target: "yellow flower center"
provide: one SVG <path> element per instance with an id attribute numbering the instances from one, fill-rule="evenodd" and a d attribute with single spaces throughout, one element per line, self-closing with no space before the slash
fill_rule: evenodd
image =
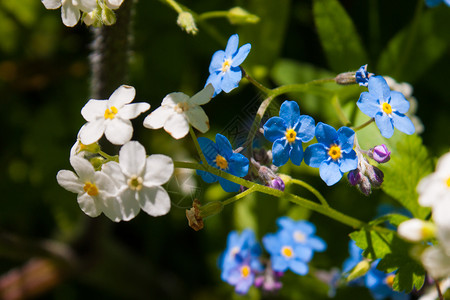
<path id="1" fill-rule="evenodd" d="M 302 232 L 298 231 L 295 231 L 293 235 L 295 241 L 300 243 L 305 241 L 306 237 L 305 236 Z"/>
<path id="2" fill-rule="evenodd" d="M 85 182 L 83 189 L 89 196 L 97 196 L 99 193 L 98 189 L 94 183 L 89 182 Z"/>
<path id="3" fill-rule="evenodd" d="M 288 246 L 284 246 L 281 250 L 281 254 L 287 258 L 289 258 L 293 257 L 293 251 L 292 247 Z"/>
<path id="4" fill-rule="evenodd" d="M 449 187 L 450 189 L 450 176 L 446 181 L 447 187 Z"/>
<path id="5" fill-rule="evenodd" d="M 291 143 L 295 142 L 296 138 L 296 133 L 294 129 L 290 128 L 291 129 L 287 129 L 285 135 L 288 142 Z"/>
<path id="6" fill-rule="evenodd" d="M 242 265 L 240 272 L 241 270 L 241 274 L 243 278 L 245 278 L 249 276 L 251 271 L 250 267 L 248 265 L 244 265 L 243 267 Z"/>
<path id="7" fill-rule="evenodd" d="M 382 105 L 382 110 L 387 114 L 391 114 L 392 112 L 392 108 L 390 104 L 385 102 Z"/>
<path id="8" fill-rule="evenodd" d="M 143 185 L 143 180 L 142 178 L 137 176 L 134 176 L 129 179 L 128 179 L 127 183 L 130 188 L 130 189 L 134 190 L 139 191 L 142 189 Z"/>
<path id="9" fill-rule="evenodd" d="M 114 119 L 116 114 L 118 113 L 118 109 L 116 107 L 112 106 L 110 109 L 106 109 L 104 114 L 104 118 L 107 119 Z"/>
<path id="10" fill-rule="evenodd" d="M 216 165 L 221 169 L 226 170 L 228 167 L 228 163 L 226 159 L 222 156 L 218 154 L 217 155 L 215 161 Z"/>
<path id="11" fill-rule="evenodd" d="M 177 104 L 174 108 L 174 110 L 178 113 L 182 113 L 188 110 L 189 108 L 189 104 L 186 102 L 181 102 Z"/>
<path id="12" fill-rule="evenodd" d="M 385 280 L 386 284 L 390 287 L 392 288 L 394 282 L 395 276 L 396 275 L 390 274 L 392 275 L 388 275 Z"/>
<path id="13" fill-rule="evenodd" d="M 223 72 L 227 72 L 231 66 L 231 61 L 230 59 L 226 59 L 223 63 L 221 71 Z"/>
<path id="14" fill-rule="evenodd" d="M 341 158 L 341 151 L 340 147 L 336 145 L 332 145 L 329 149 L 328 154 L 333 160 L 339 160 L 337 159 Z"/>

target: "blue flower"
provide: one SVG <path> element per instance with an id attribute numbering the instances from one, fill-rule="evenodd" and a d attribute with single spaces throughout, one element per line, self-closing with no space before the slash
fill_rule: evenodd
<path id="1" fill-rule="evenodd" d="M 305 152 L 305 163 L 312 167 L 319 168 L 320 176 L 325 183 L 330 186 L 338 182 L 342 177 L 344 173 L 356 169 L 358 165 L 358 161 L 356 153 L 353 149 L 355 132 L 351 129 L 347 127 L 342 127 L 337 131 L 329 125 L 319 122 L 315 129 L 315 133 L 318 143 L 308 146 Z"/>
<path id="2" fill-rule="evenodd" d="M 212 166 L 235 176 L 240 177 L 247 175 L 249 166 L 249 160 L 243 155 L 238 153 L 234 153 L 231 145 L 227 138 L 220 134 L 216 134 L 216 143 L 207 138 L 202 137 L 198 138 L 198 141 L 202 151 L 208 163 Z M 227 192 L 235 192 L 239 191 L 240 185 L 205 171 L 197 170 L 197 174 L 201 176 L 204 181 L 208 183 L 212 183 L 218 181 L 222 187 Z"/>
<path id="3" fill-rule="evenodd" d="M 310 222 L 303 220 L 295 221 L 287 217 L 281 217 L 277 219 L 277 224 L 280 228 L 282 230 L 289 232 L 296 243 L 303 245 L 310 248 L 315 251 L 322 252 L 326 250 L 327 246 L 324 240 L 319 237 L 315 235 L 316 229 L 315 225 Z"/>
<path id="4" fill-rule="evenodd" d="M 355 78 L 357 83 L 361 86 L 368 86 L 369 77 L 369 73 L 367 71 L 367 64 L 362 66 L 356 71 Z"/>
<path id="5" fill-rule="evenodd" d="M 372 118 L 375 118 L 375 121 L 382 135 L 386 138 L 390 138 L 394 132 L 394 127 L 403 132 L 409 135 L 413 134 L 415 130 L 413 123 L 405 114 L 409 109 L 410 105 L 402 93 L 395 91 L 391 91 L 385 79 L 381 76 L 371 76 L 368 85 L 369 92 L 362 92 L 357 103 L 358 106 L 362 112 Z"/>
<path id="6" fill-rule="evenodd" d="M 392 273 L 387 274 L 381 271 L 376 268 L 380 260 L 375 260 L 372 264 L 370 270 L 366 274 L 364 278 L 364 282 L 365 286 L 369 289 L 372 295 L 375 300 L 382 300 L 388 298 L 396 300 L 405 300 L 410 298 L 407 294 L 398 292 L 393 290 L 392 286 L 395 275 Z"/>
<path id="7" fill-rule="evenodd" d="M 279 114 L 279 117 L 271 117 L 264 125 L 264 136 L 271 142 L 273 142 L 272 151 L 274 165 L 279 167 L 287 163 L 290 157 L 293 164 L 300 165 L 303 158 L 303 151 L 302 142 L 309 142 L 314 136 L 314 127 L 315 123 L 312 117 L 305 115 L 300 115 L 300 110 L 298 104 L 294 101 L 285 101 L 281 106 Z"/>
<path id="8" fill-rule="evenodd" d="M 438 5 L 443 2 L 444 3 L 448 6 L 450 6 L 450 0 L 425 0 L 426 5 L 430 7 L 434 7 Z"/>
<path id="9" fill-rule="evenodd" d="M 356 265 L 364 259 L 362 255 L 363 250 L 357 246 L 355 242 L 352 240 L 350 240 L 349 245 L 349 251 L 350 257 L 347 258 L 343 263 L 342 270 L 344 273 L 348 273 L 356 267 Z"/>
<path id="10" fill-rule="evenodd" d="M 211 83 L 215 89 L 214 97 L 222 91 L 222 90 L 227 93 L 237 87 L 242 77 L 242 72 L 239 66 L 246 58 L 250 51 L 251 45 L 248 43 L 242 46 L 238 50 L 239 39 L 238 35 L 234 34 L 229 39 L 225 51 L 221 50 L 215 52 L 212 58 L 209 68 L 210 75 L 207 80 L 205 86 Z"/>
<path id="11" fill-rule="evenodd" d="M 228 236 L 226 249 L 219 258 L 218 265 L 222 270 L 221 279 L 236 287 L 235 291 L 240 294 L 246 294 L 251 286 L 254 282 L 256 273 L 262 272 L 263 268 L 259 260 L 261 253 L 261 248 L 256 239 L 253 231 L 249 229 L 245 229 L 240 235 L 235 231 L 230 232 Z"/>

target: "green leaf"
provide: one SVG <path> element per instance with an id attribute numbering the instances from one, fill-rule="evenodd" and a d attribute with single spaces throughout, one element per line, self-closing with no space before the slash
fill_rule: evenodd
<path id="1" fill-rule="evenodd" d="M 315 22 L 324 52 L 332 69 L 337 72 L 341 72 L 356 69 L 367 62 L 366 53 L 352 21 L 344 9 L 337 0 L 313 0 L 313 9 Z"/>
<path id="2" fill-rule="evenodd" d="M 423 146 L 421 138 L 415 135 L 405 136 L 391 149 L 391 161 L 386 164 L 379 166 L 385 175 L 382 189 L 389 195 L 394 198 L 412 213 L 415 218 L 425 219 L 429 214 L 431 209 L 420 206 L 418 202 L 418 195 L 416 189 L 419 180 L 426 175 L 432 172 L 433 168 L 433 162 L 429 157 L 426 148 Z"/>
<path id="3" fill-rule="evenodd" d="M 370 228 L 364 228 L 360 230 L 352 233 L 349 235 L 355 242 L 357 246 L 364 250 L 362 255 L 370 259 L 381 259 L 377 268 L 387 273 L 396 272 L 393 287 L 396 291 L 403 291 L 408 293 L 415 287 L 418 291 L 422 286 L 425 279 L 425 271 L 419 262 L 412 258 L 410 255 L 412 245 L 399 238 L 394 232 L 389 230 L 377 231 Z"/>

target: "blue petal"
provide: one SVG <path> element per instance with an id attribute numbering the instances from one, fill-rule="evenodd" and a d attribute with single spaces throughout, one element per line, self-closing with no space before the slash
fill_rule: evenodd
<path id="1" fill-rule="evenodd" d="M 343 152 L 347 153 L 353 149 L 355 132 L 350 128 L 344 126 L 339 129 L 337 133 L 338 135 L 339 145 L 341 149 Z"/>
<path id="2" fill-rule="evenodd" d="M 425 1 L 427 6 L 430 7 L 434 7 L 438 5 L 443 1 L 441 0 L 427 0 Z M 447 5 L 450 5 L 450 3 L 447 3 Z"/>
<path id="3" fill-rule="evenodd" d="M 316 138 L 318 142 L 323 144 L 327 146 L 329 146 L 338 142 L 338 136 L 336 130 L 331 126 L 327 124 L 320 122 L 319 122 L 316 127 L 315 132 Z"/>
<path id="4" fill-rule="evenodd" d="M 233 34 L 229 39 L 226 46 L 225 53 L 227 58 L 231 58 L 236 52 L 238 49 L 239 39 L 238 34 Z"/>
<path id="5" fill-rule="evenodd" d="M 358 159 L 354 150 L 350 150 L 352 151 L 349 153 L 343 153 L 340 162 L 340 171 L 343 173 L 356 169 L 358 166 Z"/>
<path id="6" fill-rule="evenodd" d="M 263 127 L 264 129 L 264 134 L 265 138 L 272 142 L 283 137 L 285 137 L 286 131 L 286 125 L 283 119 L 279 117 L 272 117 L 265 123 Z"/>
<path id="7" fill-rule="evenodd" d="M 253 284 L 254 276 L 255 275 L 251 274 L 246 278 L 242 278 L 235 286 L 235 291 L 237 294 L 244 295 L 248 293 L 248 291 L 252 285 Z"/>
<path id="8" fill-rule="evenodd" d="M 215 143 L 209 139 L 204 137 L 199 137 L 197 140 L 204 155 L 208 163 L 211 164 L 215 161 L 218 151 Z"/>
<path id="9" fill-rule="evenodd" d="M 205 87 L 209 84 L 211 83 L 213 86 L 215 90 L 213 97 L 214 97 L 222 91 L 221 84 L 223 76 L 222 73 L 217 73 L 219 74 L 213 73 L 208 78 L 206 82 Z"/>
<path id="10" fill-rule="evenodd" d="M 385 79 L 381 76 L 371 76 L 369 79 L 368 90 L 369 88 L 369 93 L 379 100 L 384 100 L 379 102 L 385 102 L 389 99 L 391 91 Z"/>
<path id="11" fill-rule="evenodd" d="M 205 171 L 201 170 L 197 170 L 196 173 L 201 176 L 202 179 L 207 183 L 213 183 L 217 181 L 218 180 L 218 176 L 215 175 Z"/>
<path id="12" fill-rule="evenodd" d="M 376 124 L 380 131 L 382 136 L 386 138 L 389 138 L 393 136 L 394 130 L 393 122 L 389 116 L 383 113 L 382 113 L 375 115 L 375 120 Z"/>
<path id="13" fill-rule="evenodd" d="M 444 3 L 448 6 L 450 6 L 450 0 L 443 0 Z"/>
<path id="14" fill-rule="evenodd" d="M 272 266 L 273 271 L 284 272 L 286 271 L 288 267 L 288 263 L 286 259 L 282 256 L 281 255 L 271 256 Z"/>
<path id="15" fill-rule="evenodd" d="M 221 85 L 222 90 L 227 93 L 228 93 L 232 90 L 237 87 L 242 77 L 242 73 L 240 68 L 231 68 L 226 72 L 224 74 L 223 79 Z"/>
<path id="16" fill-rule="evenodd" d="M 312 259 L 313 255 L 313 250 L 309 247 L 299 244 L 298 244 L 294 246 L 294 248 L 295 258 L 305 262 L 309 262 Z"/>
<path id="17" fill-rule="evenodd" d="M 238 192 L 240 188 L 240 185 L 236 183 L 232 182 L 221 177 L 218 178 L 220 184 L 224 191 L 229 192 Z"/>
<path id="18" fill-rule="evenodd" d="M 239 153 L 233 153 L 228 159 L 228 161 L 229 173 L 238 177 L 243 177 L 247 175 L 249 167 L 249 160 L 243 155 Z"/>
<path id="19" fill-rule="evenodd" d="M 320 164 L 319 171 L 321 179 L 329 186 L 336 184 L 342 177 L 342 173 L 340 170 L 339 166 L 336 161 L 330 160 L 328 161 L 324 161 Z"/>
<path id="20" fill-rule="evenodd" d="M 394 126 L 394 127 L 403 132 L 409 135 L 413 134 L 415 132 L 415 128 L 414 125 L 410 119 L 406 116 L 402 114 L 395 112 L 392 114 L 392 118 Z"/>
<path id="21" fill-rule="evenodd" d="M 262 240 L 265 248 L 271 255 L 278 254 L 280 251 L 281 247 L 278 236 L 277 234 L 269 233 L 264 236 Z"/>
<path id="22" fill-rule="evenodd" d="M 357 105 L 362 112 L 372 118 L 380 111 L 381 111 L 381 108 L 379 100 L 371 94 L 367 92 L 362 92 L 359 99 L 357 102 Z"/>
<path id="23" fill-rule="evenodd" d="M 285 229 L 289 230 L 294 228 L 296 222 L 294 221 L 290 218 L 286 216 L 282 216 L 284 217 L 280 217 L 276 220 L 276 224 L 283 229 Z"/>
<path id="24" fill-rule="evenodd" d="M 236 54 L 232 59 L 231 67 L 237 67 L 245 60 L 249 53 L 251 48 L 251 44 L 247 43 L 239 48 L 238 52 Z"/>
<path id="25" fill-rule="evenodd" d="M 295 127 L 294 129 L 297 133 L 297 137 L 304 143 L 308 142 L 314 138 L 315 132 L 315 122 L 313 118 L 307 115 L 301 115 L 298 120 L 298 122 Z"/>
<path id="26" fill-rule="evenodd" d="M 314 250 L 320 252 L 325 251 L 327 247 L 327 245 L 325 241 L 319 237 L 315 236 L 308 238 L 307 245 L 310 247 Z"/>
<path id="27" fill-rule="evenodd" d="M 281 106 L 280 110 L 279 115 L 286 123 L 287 128 L 294 128 L 295 124 L 297 123 L 300 116 L 300 110 L 298 104 L 294 101 L 285 101 Z"/>
<path id="28" fill-rule="evenodd" d="M 289 155 L 290 158 L 292 163 L 295 165 L 299 166 L 301 163 L 303 159 L 303 149 L 301 141 L 297 140 L 292 144 L 291 145 L 291 149 Z"/>
<path id="29" fill-rule="evenodd" d="M 306 275 L 308 272 L 309 271 L 308 266 L 307 264 L 301 261 L 296 260 L 292 260 L 289 262 L 289 266 L 291 270 L 295 273 L 299 275 Z"/>
<path id="30" fill-rule="evenodd" d="M 218 72 L 221 72 L 222 67 L 225 60 L 225 52 L 222 50 L 218 50 L 213 54 L 209 68 L 210 75 L 211 74 Z"/>
<path id="31" fill-rule="evenodd" d="M 307 221 L 301 220 L 302 221 L 297 221 L 295 225 L 295 231 L 301 231 L 303 234 L 308 236 L 311 235 L 315 233 L 316 229 L 315 225 Z"/>
<path id="32" fill-rule="evenodd" d="M 289 159 L 289 155 L 291 146 L 289 144 L 286 139 L 277 139 L 273 144 L 272 148 L 273 164 L 278 167 L 279 167 L 287 163 Z"/>
<path id="33" fill-rule="evenodd" d="M 228 160 L 231 155 L 233 154 L 233 150 L 231 145 L 228 139 L 224 136 L 220 134 L 216 134 L 215 140 L 216 142 L 216 146 L 218 150 L 218 153 Z"/>
<path id="34" fill-rule="evenodd" d="M 397 111 L 403 114 L 407 113 L 409 109 L 410 105 L 409 101 L 406 99 L 402 93 L 396 91 L 392 91 L 391 94 L 391 99 L 389 103 L 394 111 Z"/>
<path id="35" fill-rule="evenodd" d="M 319 167 L 322 162 L 328 159 L 328 156 L 327 151 L 324 145 L 322 144 L 317 143 L 309 146 L 306 148 L 304 158 L 306 164 L 312 167 L 317 168 Z"/>

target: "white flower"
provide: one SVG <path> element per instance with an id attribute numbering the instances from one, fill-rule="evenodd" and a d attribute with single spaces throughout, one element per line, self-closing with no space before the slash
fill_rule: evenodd
<path id="1" fill-rule="evenodd" d="M 81 112 L 82 115 L 88 123 L 81 128 L 79 133 L 81 143 L 88 145 L 96 142 L 105 134 L 106 138 L 112 143 L 118 145 L 124 144 L 131 140 L 133 129 L 130 119 L 134 119 L 140 114 L 148 110 L 151 106 L 147 103 L 142 103 L 128 104 L 135 98 L 135 89 L 131 86 L 123 85 L 116 89 L 108 100 L 99 100 L 91 99 L 83 108 Z"/>
<path id="2" fill-rule="evenodd" d="M 435 226 L 433 223 L 424 221 L 419 219 L 411 219 L 401 223 L 398 227 L 398 234 L 403 238 L 413 242 L 418 242 L 429 239 L 435 236 Z"/>
<path id="3" fill-rule="evenodd" d="M 111 9 L 118 9 L 122 3 L 124 1 L 122 0 L 105 0 L 106 5 Z"/>
<path id="4" fill-rule="evenodd" d="M 103 171 L 107 173 L 115 182 L 119 190 L 118 196 L 118 200 L 121 204 L 121 219 L 127 221 L 135 217 L 139 212 L 142 209 L 151 216 L 160 216 L 168 213 L 170 209 L 171 204 L 169 196 L 165 189 L 160 186 L 167 182 L 173 174 L 174 168 L 172 159 L 164 155 L 152 155 L 146 157 L 145 149 L 139 142 L 131 141 L 123 145 L 119 153 L 119 163 L 113 162 L 106 163 L 103 167 Z"/>
<path id="5" fill-rule="evenodd" d="M 438 246 L 433 246 L 429 247 L 423 252 L 421 256 L 421 260 L 425 268 L 430 276 L 435 279 L 444 278 L 450 276 L 450 257 L 444 250 L 441 246 L 437 245 Z"/>
<path id="6" fill-rule="evenodd" d="M 189 124 L 203 133 L 207 132 L 209 129 L 209 120 L 203 109 L 199 106 L 208 103 L 211 99 L 214 93 L 214 87 L 209 83 L 205 88 L 192 97 L 187 96 L 186 94 L 178 92 L 169 94 L 164 98 L 159 108 L 158 108 L 145 118 L 144 122 L 144 126 L 151 129 L 158 129 L 164 127 L 164 130 L 170 134 L 173 138 L 178 139 L 183 138 L 189 131 Z"/>
<path id="7" fill-rule="evenodd" d="M 44 5 L 47 9 L 57 9 L 61 6 L 61 15 L 64 25 L 71 27 L 75 26 L 80 18 L 80 10 L 84 12 L 88 13 L 96 9 L 97 5 L 97 0 L 41 0 Z"/>
<path id="8" fill-rule="evenodd" d="M 440 158 L 437 164 L 436 171 L 422 179 L 419 183 L 417 189 L 419 196 L 419 201 L 420 205 L 428 207 L 433 206 L 442 201 L 450 201 L 450 153 L 447 153 Z"/>
<path id="9" fill-rule="evenodd" d="M 62 170 L 57 173 L 57 181 L 62 187 L 71 192 L 78 193 L 77 200 L 82 211 L 91 217 L 96 217 L 103 212 L 107 217 L 116 222 L 120 220 L 118 217 L 119 203 L 115 200 L 114 195 L 117 191 L 112 179 L 100 171 L 95 171 L 92 165 L 84 158 L 77 156 L 70 157 L 70 162 L 76 173 L 68 170 Z"/>

